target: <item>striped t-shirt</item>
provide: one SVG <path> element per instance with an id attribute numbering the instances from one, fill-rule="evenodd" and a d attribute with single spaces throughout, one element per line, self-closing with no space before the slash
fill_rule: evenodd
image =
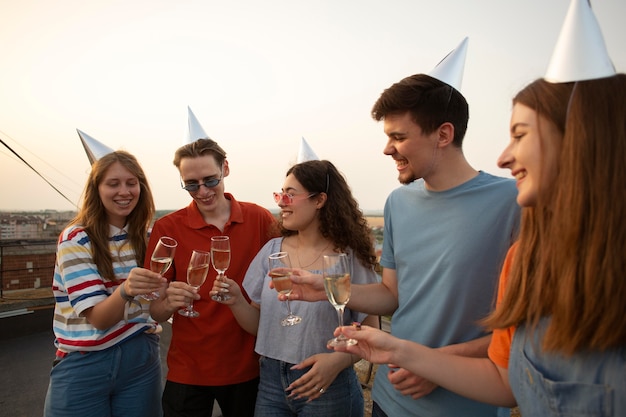
<path id="1" fill-rule="evenodd" d="M 133 302 L 125 304 L 127 321 L 123 320 L 106 330 L 99 330 L 89 323 L 82 313 L 110 296 L 120 284 L 124 282 L 131 269 L 137 266 L 134 251 L 131 247 L 125 230 L 110 225 L 109 246 L 113 261 L 113 269 L 117 282 L 102 278 L 93 260 L 90 238 L 81 226 L 74 225 L 65 229 L 59 239 L 57 250 L 53 284 L 53 291 L 56 302 L 53 326 L 56 339 L 55 344 L 59 352 L 86 351 L 96 351 L 106 349 L 135 334 L 156 327 L 156 323 L 149 316 L 149 302 L 138 296 Z"/>

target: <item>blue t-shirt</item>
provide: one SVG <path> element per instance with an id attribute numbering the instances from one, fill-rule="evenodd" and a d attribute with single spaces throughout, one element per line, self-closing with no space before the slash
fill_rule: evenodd
<path id="1" fill-rule="evenodd" d="M 478 322 L 490 312 L 494 304 L 499 272 L 508 249 L 517 236 L 520 214 L 516 200 L 517 192 L 514 181 L 479 172 L 476 177 L 452 189 L 440 192 L 427 190 L 422 179 L 394 190 L 387 199 L 384 212 L 384 237 L 381 263 L 382 267 L 396 270 L 398 287 L 398 307 L 392 318 L 392 335 L 432 347 L 439 347 L 473 340 L 486 334 Z M 427 396 L 418 400 L 403 395 L 393 388 L 387 377 L 388 368 L 381 365 L 376 376 L 373 391 L 373 399 L 390 416 L 477 416 L 496 415 L 496 408 L 464 398 L 440 387 Z"/>

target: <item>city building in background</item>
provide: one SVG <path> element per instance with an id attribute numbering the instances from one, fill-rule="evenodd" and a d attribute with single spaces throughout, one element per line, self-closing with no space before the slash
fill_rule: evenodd
<path id="1" fill-rule="evenodd" d="M 54 211 L 14 213 L 10 212 L 0 212 L 0 240 L 31 239 L 56 239 L 60 233 L 70 220 L 74 217 L 76 213 L 72 211 L 65 211 L 61 212 Z"/>
<path id="2" fill-rule="evenodd" d="M 55 262 L 57 238 L 76 213 L 72 211 L 57 212 L 52 210 L 37 212 L 0 212 L 0 300 L 6 291 L 22 290 L 44 288 L 51 288 Z M 382 212 L 365 213 L 371 228 L 373 242 L 378 257 L 382 249 L 382 229 L 383 223 Z M 160 217 L 170 212 L 170 210 L 158 210 L 155 214 L 155 220 Z M 274 209 L 273 214 L 278 215 L 278 211 Z"/>
<path id="3" fill-rule="evenodd" d="M 75 216 L 75 212 L 69 211 L 61 212 L 51 211 L 17 213 L 5 212 L 0 213 L 0 297 L 7 291 L 43 288 L 51 288 L 54 268 L 57 238 L 70 220 Z"/>

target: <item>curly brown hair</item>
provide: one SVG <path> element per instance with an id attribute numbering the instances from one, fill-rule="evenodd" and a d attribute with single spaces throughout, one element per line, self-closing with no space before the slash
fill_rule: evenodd
<path id="1" fill-rule="evenodd" d="M 293 166 L 288 170 L 286 176 L 292 174 L 310 193 L 324 193 L 328 196 L 326 203 L 319 211 L 320 233 L 326 238 L 332 241 L 338 250 L 345 251 L 348 247 L 353 250 L 357 258 L 365 267 L 376 267 L 376 258 L 371 233 L 366 219 L 359 207 L 357 201 L 352 195 L 351 190 L 344 177 L 330 161 L 324 160 L 314 160 L 300 163 Z M 280 219 L 280 229 L 283 236 L 297 235 L 297 231 L 285 229 Z"/>

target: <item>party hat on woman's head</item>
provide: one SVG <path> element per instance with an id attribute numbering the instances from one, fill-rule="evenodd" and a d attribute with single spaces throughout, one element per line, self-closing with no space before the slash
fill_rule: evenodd
<path id="1" fill-rule="evenodd" d="M 594 15 L 588 0 L 572 0 L 570 5 L 544 79 L 548 81 L 561 83 L 587 80 L 608 77 L 617 74 L 609 57 L 599 25 Z"/>
<path id="2" fill-rule="evenodd" d="M 301 139 L 300 146 L 297 159 L 297 163 L 305 162 L 312 160 L 319 160 L 318 156 L 315 153 L 304 138 L 303 136 Z"/>
<path id="3" fill-rule="evenodd" d="M 468 37 L 465 37 L 458 46 L 442 59 L 436 67 L 427 74 L 428 75 L 441 81 L 451 86 L 460 92 L 462 81 L 467 51 Z"/>
<path id="4" fill-rule="evenodd" d="M 91 165 L 103 156 L 110 153 L 114 152 L 114 150 L 108 147 L 85 133 L 78 129 L 76 129 L 82 144 L 84 148 L 88 158 Z"/>
<path id="5" fill-rule="evenodd" d="M 198 139 L 205 139 L 209 138 L 196 117 L 188 105 L 188 123 L 185 144 L 194 142 Z"/>

